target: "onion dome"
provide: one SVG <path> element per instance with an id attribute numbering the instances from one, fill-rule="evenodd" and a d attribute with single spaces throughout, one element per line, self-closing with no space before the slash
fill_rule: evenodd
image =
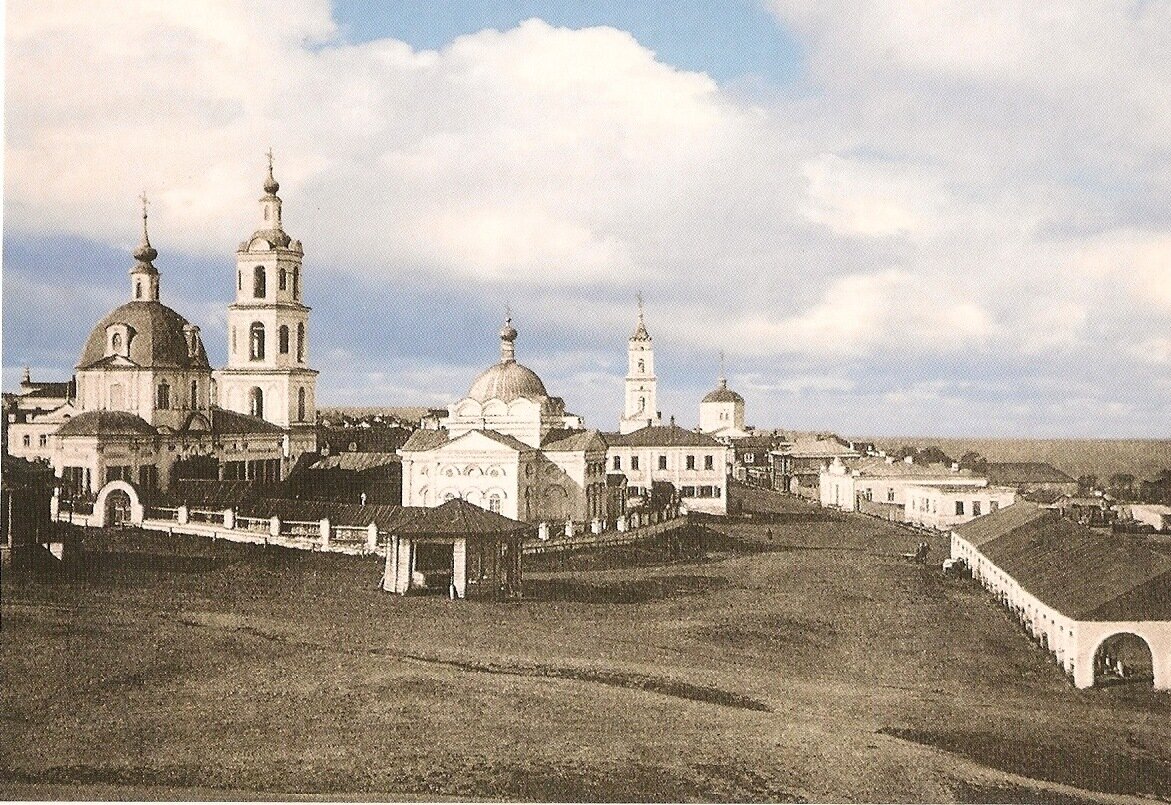
<path id="1" fill-rule="evenodd" d="M 280 186 L 274 176 L 272 158 L 270 149 L 269 155 L 268 172 L 263 185 L 263 189 L 267 195 L 274 195 L 279 191 Z"/>
<path id="2" fill-rule="evenodd" d="M 144 191 L 141 197 L 143 207 L 142 214 L 143 227 L 142 234 L 142 238 L 139 244 L 132 253 L 132 255 L 140 266 L 144 268 L 154 269 L 152 261 L 158 257 L 158 252 L 150 244 L 147 224 L 148 218 L 147 207 L 148 201 Z"/>

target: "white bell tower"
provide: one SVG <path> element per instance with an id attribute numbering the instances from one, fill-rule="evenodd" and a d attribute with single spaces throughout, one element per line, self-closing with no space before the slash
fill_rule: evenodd
<path id="1" fill-rule="evenodd" d="M 261 227 L 239 246 L 236 254 L 235 301 L 228 309 L 228 364 L 216 374 L 219 401 L 222 408 L 259 417 L 290 431 L 291 454 L 315 449 L 315 388 L 317 371 L 309 368 L 308 323 L 310 308 L 303 304 L 303 246 L 282 230 L 280 188 L 273 175 L 272 154 L 270 149 L 263 197 L 259 199 L 262 217 Z"/>
<path id="2" fill-rule="evenodd" d="M 651 425 L 661 425 L 661 418 L 657 406 L 656 388 L 657 384 L 654 367 L 653 340 L 645 327 L 643 301 L 640 293 L 638 299 L 638 322 L 634 332 L 628 341 L 628 371 L 625 380 L 625 410 L 619 424 L 619 431 L 624 434 L 636 431 Z"/>

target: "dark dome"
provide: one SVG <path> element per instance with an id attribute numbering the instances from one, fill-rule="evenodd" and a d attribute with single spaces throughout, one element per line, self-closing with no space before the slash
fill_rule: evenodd
<path id="1" fill-rule="evenodd" d="M 513 360 L 498 363 L 488 368 L 475 379 L 467 395 L 482 403 L 495 398 L 509 403 L 521 397 L 532 399 L 544 398 L 549 396 L 543 382 L 535 372 Z"/>
<path id="2" fill-rule="evenodd" d="M 701 402 L 706 403 L 744 403 L 744 398 L 736 392 L 727 388 L 726 381 L 721 381 L 720 386 L 706 395 Z"/>
<path id="3" fill-rule="evenodd" d="M 140 417 L 130 412 L 98 410 L 84 412 L 73 417 L 57 430 L 56 435 L 63 437 L 68 436 L 129 435 L 152 436 L 158 435 L 156 429 Z"/>
<path id="4" fill-rule="evenodd" d="M 94 327 L 84 347 L 77 368 L 86 369 L 107 360 L 107 329 L 111 324 L 127 324 L 135 332 L 129 343 L 129 359 L 143 368 L 211 369 L 203 344 L 198 339 L 194 356 L 189 354 L 187 320 L 170 308 L 156 301 L 131 301 L 112 311 Z"/>

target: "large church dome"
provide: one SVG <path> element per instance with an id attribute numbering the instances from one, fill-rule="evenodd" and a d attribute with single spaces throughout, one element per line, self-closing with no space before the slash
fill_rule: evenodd
<path id="1" fill-rule="evenodd" d="M 185 318 L 170 308 L 153 299 L 128 302 L 111 312 L 95 326 L 86 342 L 78 364 L 79 369 L 96 368 L 104 362 L 112 362 L 117 352 L 139 366 L 146 368 L 210 369 L 208 358 L 197 329 L 191 326 Z M 111 338 L 125 339 L 126 346 L 119 350 L 110 350 Z"/>
<path id="2" fill-rule="evenodd" d="M 501 361 L 485 370 L 473 382 L 467 396 L 482 403 L 492 399 L 510 402 L 522 397 L 538 400 L 549 396 L 544 383 L 534 371 L 518 363 L 515 359 L 515 342 L 518 332 L 512 327 L 510 317 L 500 332 L 501 344 Z"/>

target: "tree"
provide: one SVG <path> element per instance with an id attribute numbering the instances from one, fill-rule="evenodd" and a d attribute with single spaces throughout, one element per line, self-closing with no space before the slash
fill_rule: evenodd
<path id="1" fill-rule="evenodd" d="M 1099 481 L 1097 476 L 1092 474 L 1087 474 L 1078 477 L 1077 481 L 1080 494 L 1091 494 L 1099 488 Z"/>
<path id="2" fill-rule="evenodd" d="M 973 451 L 968 451 L 962 455 L 958 462 L 961 468 L 970 470 L 974 472 L 981 473 L 986 471 L 988 462 L 979 452 Z"/>
<path id="3" fill-rule="evenodd" d="M 1122 501 L 1127 501 L 1134 500 L 1136 496 L 1135 484 L 1136 480 L 1134 475 L 1127 473 L 1115 473 L 1110 476 L 1107 486 L 1107 492 L 1116 499 Z"/>

